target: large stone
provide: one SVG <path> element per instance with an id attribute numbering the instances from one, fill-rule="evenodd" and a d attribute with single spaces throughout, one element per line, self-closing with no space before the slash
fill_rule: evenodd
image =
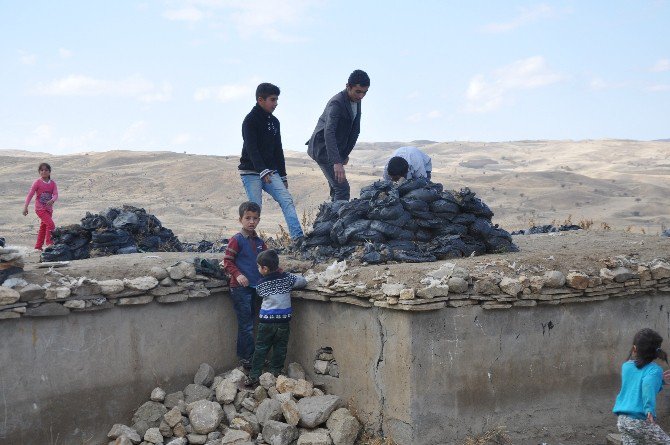
<path id="1" fill-rule="evenodd" d="M 405 285 L 400 283 L 385 283 L 381 285 L 381 290 L 384 295 L 388 297 L 399 297 L 401 292 L 405 287 Z"/>
<path id="2" fill-rule="evenodd" d="M 449 292 L 449 285 L 436 284 L 438 285 L 425 287 L 420 289 L 416 292 L 416 296 L 420 298 L 429 299 L 440 297 L 446 297 Z"/>
<path id="3" fill-rule="evenodd" d="M 207 435 L 204 435 L 192 433 L 187 435 L 188 443 L 194 445 L 202 445 L 206 444 L 207 440 Z"/>
<path id="4" fill-rule="evenodd" d="M 169 409 L 176 407 L 178 405 L 179 401 L 184 401 L 184 393 L 181 391 L 176 391 L 178 392 L 171 393 L 165 396 L 164 405 Z"/>
<path id="5" fill-rule="evenodd" d="M 26 311 L 25 316 L 30 317 L 42 317 L 59 316 L 63 316 L 69 314 L 70 310 L 62 305 L 58 303 L 47 303 L 31 308 L 27 308 Z"/>
<path id="6" fill-rule="evenodd" d="M 199 367 L 195 375 L 194 379 L 194 383 L 198 385 L 209 386 L 212 384 L 215 374 L 213 367 L 206 363 L 202 363 Z"/>
<path id="7" fill-rule="evenodd" d="M 253 436 L 258 433 L 258 424 L 256 421 L 256 425 L 253 424 L 240 413 L 230 424 L 230 428 L 239 430 L 244 431 Z M 253 427 L 256 426 L 256 428 Z"/>
<path id="8" fill-rule="evenodd" d="M 194 432 L 200 434 L 207 434 L 217 429 L 224 415 L 223 411 L 219 403 L 201 400 L 194 403 L 189 414 L 189 420 Z"/>
<path id="9" fill-rule="evenodd" d="M 47 288 L 45 294 L 44 298 L 47 300 L 63 300 L 70 297 L 71 291 L 69 287 L 59 286 L 61 287 L 51 287 Z"/>
<path id="10" fill-rule="evenodd" d="M 223 404 L 229 404 L 233 402 L 237 393 L 237 384 L 229 379 L 223 379 L 216 387 L 216 400 Z"/>
<path id="11" fill-rule="evenodd" d="M 191 263 L 181 261 L 174 265 L 167 268 L 167 271 L 170 277 L 174 280 L 180 280 L 185 278 L 192 279 L 196 276 L 195 266 Z"/>
<path id="12" fill-rule="evenodd" d="M 300 418 L 300 413 L 298 409 L 297 405 L 295 401 L 290 399 L 281 404 L 282 413 L 286 422 L 287 423 L 294 426 L 298 425 Z"/>
<path id="13" fill-rule="evenodd" d="M 544 287 L 551 288 L 559 288 L 564 286 L 566 281 L 565 275 L 559 271 L 554 270 L 545 272 L 543 276 L 544 280 Z"/>
<path id="14" fill-rule="evenodd" d="M 20 298 L 21 296 L 19 292 L 13 289 L 4 286 L 0 286 L 0 305 L 8 305 L 16 303 Z"/>
<path id="15" fill-rule="evenodd" d="M 152 289 L 149 292 L 150 295 L 159 296 L 165 296 L 167 295 L 183 293 L 186 290 L 183 286 L 176 285 L 168 287 L 163 286 Z"/>
<path id="16" fill-rule="evenodd" d="M 19 291 L 20 295 L 20 301 L 28 302 L 29 301 L 44 299 L 45 298 L 46 290 L 42 286 L 35 284 L 29 284 L 24 287 Z"/>
<path id="17" fill-rule="evenodd" d="M 160 281 L 168 277 L 168 273 L 165 268 L 158 266 L 153 266 L 149 271 L 149 275 L 155 278 L 159 281 Z"/>
<path id="18" fill-rule="evenodd" d="M 174 428 L 182 419 L 182 414 L 180 410 L 176 406 L 169 410 L 164 416 L 164 419 L 166 423 L 171 427 L 169 428 Z"/>
<path id="19" fill-rule="evenodd" d="M 80 297 L 97 295 L 101 294 L 101 287 L 97 281 L 86 278 L 81 278 L 77 284 L 72 290 L 72 294 Z"/>
<path id="20" fill-rule="evenodd" d="M 506 277 L 503 277 L 499 284 L 500 289 L 506 294 L 516 297 L 523 289 L 522 285 L 518 279 Z"/>
<path id="21" fill-rule="evenodd" d="M 163 388 L 157 387 L 152 390 L 150 397 L 150 401 L 151 400 L 155 402 L 162 402 L 165 400 L 166 392 L 162 389 Z"/>
<path id="22" fill-rule="evenodd" d="M 166 442 L 166 445 L 186 445 L 188 444 L 188 440 L 184 437 L 176 437 Z"/>
<path id="23" fill-rule="evenodd" d="M 125 425 L 121 424 L 114 424 L 110 430 L 107 435 L 108 438 L 115 439 L 122 435 L 126 436 L 127 438 L 135 444 L 141 443 L 141 438 L 139 434 L 133 429 Z"/>
<path id="24" fill-rule="evenodd" d="M 151 443 L 156 444 L 162 444 L 163 442 L 163 437 L 160 433 L 159 428 L 155 427 L 151 428 L 150 428 L 145 432 L 144 436 L 144 440 Z"/>
<path id="25" fill-rule="evenodd" d="M 300 415 L 300 421 L 298 425 L 309 428 L 314 428 L 325 422 L 331 414 L 341 403 L 340 397 L 335 395 L 324 395 L 326 396 L 307 397 L 300 399 L 297 404 Z"/>
<path id="26" fill-rule="evenodd" d="M 275 385 L 278 391 L 281 393 L 293 392 L 297 383 L 297 380 L 289 378 L 283 375 L 279 375 L 276 380 L 276 384 Z"/>
<path id="27" fill-rule="evenodd" d="M 361 425 L 355 417 L 345 408 L 340 408 L 333 412 L 328 419 L 326 424 L 334 445 L 353 445 L 361 429 Z"/>
<path id="28" fill-rule="evenodd" d="M 111 279 L 109 280 L 99 281 L 98 284 L 100 286 L 100 290 L 103 295 L 113 295 L 119 293 L 123 291 L 125 287 L 123 281 L 119 279 Z"/>
<path id="29" fill-rule="evenodd" d="M 296 380 L 305 379 L 306 376 L 305 371 L 302 366 L 298 363 L 294 362 L 288 364 L 287 369 L 287 375 L 288 377 Z"/>
<path id="30" fill-rule="evenodd" d="M 155 298 L 158 303 L 167 304 L 183 302 L 187 300 L 188 300 L 189 296 L 186 294 L 182 294 L 178 293 L 176 294 L 172 294 L 161 296 L 159 296 Z"/>
<path id="31" fill-rule="evenodd" d="M 292 392 L 297 397 L 308 397 L 312 395 L 313 390 L 313 386 L 312 382 L 302 379 L 296 381 L 296 383 Z"/>
<path id="32" fill-rule="evenodd" d="M 70 309 L 82 309 L 86 308 L 86 302 L 83 300 L 78 300 L 74 299 L 76 300 L 70 300 L 63 302 L 63 306 Z"/>
<path id="33" fill-rule="evenodd" d="M 0 311 L 0 320 L 20 318 L 21 317 L 20 313 L 16 312 L 12 310 L 7 310 L 3 311 Z M 26 308 L 21 308 L 24 309 Z"/>
<path id="34" fill-rule="evenodd" d="M 256 436 L 261 430 L 261 426 L 256 415 L 251 412 L 242 412 L 238 415 L 238 419 L 241 419 L 247 422 L 247 423 L 251 429 L 251 435 Z"/>
<path id="35" fill-rule="evenodd" d="M 162 404 L 157 402 L 149 401 L 141 405 L 132 417 L 133 424 L 143 421 L 147 423 L 151 429 L 151 427 L 158 427 L 163 417 L 167 412 L 167 408 Z"/>
<path id="36" fill-rule="evenodd" d="M 184 390 L 184 399 L 187 404 L 200 400 L 209 400 L 212 395 L 212 390 L 202 385 L 194 384 L 189 384 Z"/>
<path id="37" fill-rule="evenodd" d="M 173 436 L 173 432 L 171 427 L 169 426 L 165 420 L 162 420 L 159 426 L 159 430 L 162 436 L 167 437 L 165 438 L 171 437 Z"/>
<path id="38" fill-rule="evenodd" d="M 132 297 L 128 297 L 120 298 L 116 301 L 118 306 L 134 305 L 140 305 L 147 304 L 153 301 L 154 297 L 150 295 L 144 295 L 146 296 Z"/>
<path id="39" fill-rule="evenodd" d="M 568 286 L 572 288 L 582 290 L 588 288 L 589 284 L 589 276 L 583 273 L 579 272 L 570 272 L 566 277 L 566 281 Z"/>
<path id="40" fill-rule="evenodd" d="M 399 295 L 399 299 L 402 300 L 410 300 L 415 299 L 416 295 L 415 294 L 415 290 L 412 288 L 402 289 Z"/>
<path id="41" fill-rule="evenodd" d="M 129 438 L 124 435 L 118 436 L 115 440 L 108 442 L 108 445 L 133 445 L 134 443 Z"/>
<path id="42" fill-rule="evenodd" d="M 224 417 L 227 424 L 230 424 L 235 417 L 237 417 L 238 413 L 234 405 L 232 404 L 226 404 L 222 406 L 224 413 Z"/>
<path id="43" fill-rule="evenodd" d="M 224 377 L 234 382 L 235 383 L 237 383 L 245 379 L 246 375 L 239 369 L 235 368 L 230 371 L 226 373 L 225 373 Z"/>
<path id="44" fill-rule="evenodd" d="M 658 261 L 651 265 L 650 269 L 652 278 L 656 280 L 660 280 L 661 279 L 670 277 L 670 264 L 662 261 Z"/>
<path id="45" fill-rule="evenodd" d="M 152 289 L 159 285 L 158 281 L 155 277 L 151 276 L 144 276 L 130 279 L 127 278 L 123 280 L 125 287 L 132 290 L 145 291 Z"/>
<path id="46" fill-rule="evenodd" d="M 477 280 L 474 285 L 474 293 L 481 295 L 495 295 L 500 294 L 501 291 L 498 285 L 494 279 L 489 277 L 484 277 Z"/>
<path id="47" fill-rule="evenodd" d="M 264 441 L 271 445 L 289 445 L 299 437 L 298 429 L 294 426 L 281 422 L 270 420 L 264 426 L 262 432 Z"/>
<path id="48" fill-rule="evenodd" d="M 245 445 L 251 441 L 251 436 L 247 431 L 233 429 L 229 429 L 223 437 L 221 441 L 221 445 Z"/>
<path id="49" fill-rule="evenodd" d="M 305 432 L 298 437 L 297 445 L 333 445 L 333 442 L 327 430 L 318 429 L 314 431 Z"/>
<path id="50" fill-rule="evenodd" d="M 282 410 L 282 404 L 276 400 L 267 398 L 261 402 L 257 409 L 256 414 L 259 423 L 263 425 L 269 420 L 281 420 L 283 415 Z"/>
<path id="51" fill-rule="evenodd" d="M 262 374 L 259 378 L 259 384 L 266 389 L 268 389 L 276 385 L 277 379 L 272 373 L 267 372 Z"/>

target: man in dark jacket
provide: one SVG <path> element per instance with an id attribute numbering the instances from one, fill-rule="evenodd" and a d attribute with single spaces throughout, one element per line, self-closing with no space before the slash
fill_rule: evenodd
<path id="1" fill-rule="evenodd" d="M 239 169 L 243 185 L 249 200 L 262 206 L 262 190 L 266 191 L 281 207 L 292 240 L 296 240 L 304 235 L 296 212 L 292 197 L 288 190 L 288 184 L 283 149 L 281 140 L 279 120 L 272 114 L 277 107 L 280 91 L 278 87 L 269 83 L 262 83 L 256 88 L 256 104 L 245 118 L 242 125 L 243 146 Z"/>
<path id="2" fill-rule="evenodd" d="M 361 110 L 361 101 L 368 91 L 370 84 L 370 77 L 363 70 L 355 70 L 349 77 L 345 90 L 341 91 L 330 99 L 318 121 L 315 129 L 308 143 L 308 155 L 317 162 L 329 183 L 331 200 L 350 200 L 350 187 L 346 177 L 344 166 L 348 164 L 349 156 L 355 145 L 360 132 Z"/>

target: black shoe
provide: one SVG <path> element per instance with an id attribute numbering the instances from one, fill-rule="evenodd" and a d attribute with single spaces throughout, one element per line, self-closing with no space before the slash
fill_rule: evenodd
<path id="1" fill-rule="evenodd" d="M 244 368 L 244 370 L 249 371 L 252 367 L 251 360 L 247 359 L 241 359 L 238 364 Z"/>

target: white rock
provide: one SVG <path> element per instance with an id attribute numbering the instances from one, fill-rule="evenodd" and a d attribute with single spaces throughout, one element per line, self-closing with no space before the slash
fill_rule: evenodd
<path id="1" fill-rule="evenodd" d="M 157 402 L 163 402 L 165 399 L 166 393 L 162 388 L 158 387 L 157 387 L 152 390 L 150 397 L 150 400 Z"/>
<path id="2" fill-rule="evenodd" d="M 523 287 L 519 280 L 514 278 L 504 277 L 499 284 L 500 289 L 506 294 L 513 296 L 517 296 L 523 289 Z"/>
<path id="3" fill-rule="evenodd" d="M 69 300 L 65 302 L 64 301 L 63 306 L 72 309 L 84 309 L 86 306 L 86 302 L 83 300 Z"/>
<path id="4" fill-rule="evenodd" d="M 125 286 L 129 289 L 141 291 L 146 291 L 152 289 L 159 285 L 158 281 L 155 277 L 151 276 L 145 276 L 129 279 L 124 279 L 123 282 Z"/>
<path id="5" fill-rule="evenodd" d="M 16 303 L 20 298 L 20 293 L 17 291 L 8 287 L 0 286 L 0 305 L 7 305 Z"/>
<path id="6" fill-rule="evenodd" d="M 59 300 L 69 298 L 71 294 L 71 289 L 68 287 L 64 287 L 50 287 L 46 289 L 45 298 L 47 300 Z"/>
<path id="7" fill-rule="evenodd" d="M 401 292 L 405 288 L 405 284 L 395 283 L 385 283 L 381 285 L 381 290 L 384 295 L 388 297 L 399 297 Z"/>
<path id="8" fill-rule="evenodd" d="M 102 295 L 112 295 L 124 291 L 124 284 L 122 280 L 118 279 L 109 279 L 111 280 L 106 280 L 98 282 L 100 286 Z"/>

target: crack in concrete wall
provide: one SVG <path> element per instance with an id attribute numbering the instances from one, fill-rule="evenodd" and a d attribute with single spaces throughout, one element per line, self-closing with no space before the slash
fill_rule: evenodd
<path id="1" fill-rule="evenodd" d="M 386 329 L 383 324 L 381 318 L 381 311 L 376 308 L 375 311 L 375 318 L 379 331 L 379 352 L 374 367 L 373 380 L 379 397 L 380 407 L 379 423 L 375 427 L 377 434 L 382 434 L 385 422 L 385 413 L 386 409 L 385 402 L 385 391 L 384 378 L 381 374 L 381 370 L 380 367 L 384 364 L 384 359 L 386 340 Z"/>

